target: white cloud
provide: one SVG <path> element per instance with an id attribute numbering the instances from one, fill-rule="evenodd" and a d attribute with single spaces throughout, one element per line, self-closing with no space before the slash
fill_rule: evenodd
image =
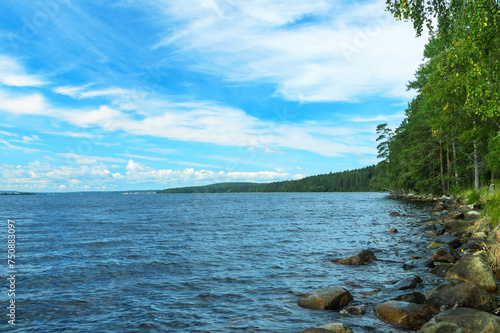
<path id="1" fill-rule="evenodd" d="M 168 159 L 163 158 L 159 158 L 144 156 L 128 154 L 115 154 L 118 156 L 122 156 L 134 158 L 149 160 L 156 161 L 165 161 Z"/>
<path id="2" fill-rule="evenodd" d="M 186 0 L 181 3 L 161 1 L 158 10 L 164 14 L 171 32 L 158 43 L 157 47 L 166 47 L 178 49 L 179 61 L 187 61 L 194 70 L 209 73 L 234 82 L 262 81 L 277 84 L 277 93 L 290 100 L 309 101 L 349 101 L 368 95 L 377 95 L 406 98 L 410 96 L 405 87 L 407 81 L 421 61 L 421 54 L 426 38 L 416 39 L 411 24 L 396 21 L 385 10 L 384 1 L 332 3 L 324 1 L 280 0 L 257 0 L 249 2 L 225 2 L 215 6 L 200 6 L 197 0 Z"/>
<path id="3" fill-rule="evenodd" d="M 127 163 L 127 160 L 126 160 L 119 158 L 110 157 L 94 156 L 87 156 L 74 153 L 58 153 L 57 155 L 66 159 L 73 163 L 80 164 L 92 164 L 98 162 L 104 162 L 123 163 Z"/>
<path id="4" fill-rule="evenodd" d="M 26 74 L 25 71 L 19 63 L 15 60 L 4 55 L 0 55 L 0 83 L 7 86 L 24 87 L 28 86 L 35 87 L 41 86 L 47 84 L 47 82 L 44 82 L 39 76 L 35 75 Z"/>
<path id="5" fill-rule="evenodd" d="M 380 114 L 376 116 L 368 117 L 362 117 L 360 116 L 354 117 L 348 120 L 355 122 L 372 122 L 376 121 L 379 122 L 398 121 L 402 121 L 405 117 L 404 113 L 400 112 L 392 115 L 386 115 Z"/>

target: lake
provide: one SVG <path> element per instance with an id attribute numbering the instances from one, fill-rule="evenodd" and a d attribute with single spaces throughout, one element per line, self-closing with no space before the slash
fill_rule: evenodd
<path id="1" fill-rule="evenodd" d="M 341 322 L 349 325 L 357 332 L 404 332 L 386 325 L 376 318 L 371 309 L 362 317 L 348 316 L 329 311 L 316 311 L 300 308 L 297 304 L 299 294 L 331 286 L 342 285 L 354 295 L 354 304 L 367 304 L 369 309 L 397 295 L 386 290 L 392 283 L 417 272 L 403 269 L 402 265 L 411 255 L 429 253 L 422 227 L 430 209 L 429 204 L 395 200 L 383 193 L 287 193 L 126 195 L 109 193 L 86 193 L 26 196 L 0 196 L 0 212 L 4 221 L 3 244 L 7 244 L 7 218 L 16 222 L 16 325 L 13 332 L 298 332 L 303 329 L 332 322 Z M 363 249 L 372 249 L 379 260 L 364 266 L 345 266 L 332 263 L 332 259 L 349 256 Z M 431 275 L 418 271 L 424 282 L 417 291 L 424 290 L 434 282 Z M 405 215 L 397 217 L 388 216 L 393 210 Z M 6 290 L 2 294 L 2 304 L 8 303 Z M 400 231 L 395 234 L 385 232 L 394 227 Z M 5 322 L 0 327 L 7 327 L 7 317 L 2 313 Z"/>

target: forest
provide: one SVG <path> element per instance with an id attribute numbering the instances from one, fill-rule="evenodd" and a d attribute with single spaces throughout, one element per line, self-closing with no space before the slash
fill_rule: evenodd
<path id="1" fill-rule="evenodd" d="M 374 166 L 369 166 L 364 168 L 347 171 L 307 177 L 299 180 L 275 182 L 271 183 L 223 183 L 204 186 L 187 187 L 170 189 L 157 192 L 158 193 L 234 193 L 257 192 L 361 192 L 376 191 L 380 190 L 379 184 L 371 180 L 377 179 L 378 169 Z"/>
<path id="2" fill-rule="evenodd" d="M 399 20 L 407 20 L 412 22 L 418 36 L 426 27 L 431 34 L 424 51 L 424 60 L 407 86 L 416 93 L 405 111 L 405 119 L 394 131 L 385 124 L 377 126 L 378 156 L 382 161 L 377 165 L 378 173 L 375 181 L 385 188 L 439 194 L 455 193 L 466 188 L 478 189 L 493 182 L 500 173 L 500 137 L 499 133 L 500 67 L 500 5 L 498 1 L 490 0 L 466 1 L 407 1 L 387 0 L 387 9 Z"/>

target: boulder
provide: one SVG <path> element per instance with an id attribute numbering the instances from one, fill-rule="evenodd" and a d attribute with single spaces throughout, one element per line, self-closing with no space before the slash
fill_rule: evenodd
<path id="1" fill-rule="evenodd" d="M 447 209 L 447 207 L 444 203 L 440 202 L 437 204 L 436 205 L 433 210 L 436 211 L 442 211 Z"/>
<path id="2" fill-rule="evenodd" d="M 421 330 L 419 331 L 422 333 L 462 333 L 464 332 L 457 324 L 449 322 L 440 322 L 432 325 L 424 328 L 423 326 Z"/>
<path id="3" fill-rule="evenodd" d="M 445 245 L 449 245 L 450 247 L 455 248 L 461 246 L 461 244 L 460 240 L 456 237 L 449 234 L 443 234 L 443 235 L 436 237 L 433 242 L 429 245 L 429 249 L 437 249 Z"/>
<path id="4" fill-rule="evenodd" d="M 390 233 L 396 233 L 399 231 L 395 228 L 392 228 L 386 232 Z"/>
<path id="5" fill-rule="evenodd" d="M 330 332 L 343 333 L 353 333 L 353 332 L 352 328 L 347 325 L 339 323 L 329 323 L 331 324 L 322 325 L 317 328 L 324 329 L 325 329 Z"/>
<path id="6" fill-rule="evenodd" d="M 413 293 L 408 293 L 400 295 L 393 299 L 393 300 L 406 302 L 418 304 L 426 304 L 427 300 L 424 294 L 423 294 L 419 292 L 411 292 Z"/>
<path id="7" fill-rule="evenodd" d="M 458 249 L 459 252 L 469 253 L 470 252 L 475 252 L 481 249 L 481 245 L 477 244 L 479 243 L 475 241 L 469 241 L 469 242 L 463 245 L 459 248 Z"/>
<path id="8" fill-rule="evenodd" d="M 446 221 L 455 220 L 459 220 L 464 218 L 464 213 L 460 211 L 453 211 L 447 214 L 445 219 Z"/>
<path id="9" fill-rule="evenodd" d="M 385 322 L 394 326 L 412 329 L 418 329 L 429 320 L 430 320 L 432 316 L 428 309 L 426 309 L 423 305 L 400 301 L 389 301 L 381 304 L 374 309 L 378 317 Z"/>
<path id="10" fill-rule="evenodd" d="M 434 260 L 445 261 L 450 263 L 454 263 L 460 259 L 460 255 L 452 248 L 448 245 L 446 245 L 437 249 L 435 253 L 433 254 L 432 259 Z"/>
<path id="11" fill-rule="evenodd" d="M 466 221 L 470 221 L 478 219 L 480 216 L 482 214 L 476 211 L 472 210 L 464 214 L 464 220 Z"/>
<path id="12" fill-rule="evenodd" d="M 320 328 L 310 328 L 303 330 L 298 333 L 331 333 L 331 331 L 329 330 L 324 329 Z"/>
<path id="13" fill-rule="evenodd" d="M 392 212 L 388 215 L 391 216 L 402 216 L 397 212 Z"/>
<path id="14" fill-rule="evenodd" d="M 404 279 L 392 286 L 392 288 L 399 290 L 404 290 L 413 289 L 420 283 L 424 281 L 418 276 L 411 276 L 413 277 L 408 277 Z"/>
<path id="15" fill-rule="evenodd" d="M 487 262 L 483 257 L 485 255 L 467 255 L 450 268 L 446 274 L 446 279 L 451 279 L 455 278 L 476 283 L 481 287 L 487 291 L 494 291 L 497 289 L 493 271 Z"/>
<path id="16" fill-rule="evenodd" d="M 428 299 L 428 308 L 432 313 L 437 314 L 458 307 L 465 307 L 477 309 L 477 310 L 491 312 L 493 309 L 493 300 L 490 294 L 473 282 L 465 282 L 454 285 L 449 285 L 433 293 Z"/>
<path id="17" fill-rule="evenodd" d="M 299 301 L 299 306 L 310 309 L 317 310 L 339 310 L 353 300 L 352 295 L 345 288 L 341 287 L 331 287 L 316 291 L 306 294 L 302 295 Z"/>
<path id="18" fill-rule="evenodd" d="M 464 333 L 496 333 L 500 332 L 500 318 L 489 313 L 468 308 L 462 308 L 464 307 L 450 310 L 440 313 L 422 327 L 421 332 L 442 332 L 440 331 L 428 331 L 431 327 L 442 322 L 452 323 L 461 328 Z"/>
<path id="19" fill-rule="evenodd" d="M 361 252 L 350 257 L 345 259 L 341 259 L 337 261 L 333 261 L 339 264 L 350 265 L 363 265 L 367 262 L 369 262 L 377 259 L 374 253 L 370 250 L 363 250 Z"/>
<path id="20" fill-rule="evenodd" d="M 448 233 L 464 231 L 472 225 L 471 222 L 466 221 L 462 220 L 453 220 L 444 224 L 443 228 L 441 229 L 445 232 L 450 232 Z"/>

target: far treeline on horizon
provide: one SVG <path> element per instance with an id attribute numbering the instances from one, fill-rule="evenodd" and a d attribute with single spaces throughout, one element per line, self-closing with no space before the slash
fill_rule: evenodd
<path id="1" fill-rule="evenodd" d="M 386 122 L 377 126 L 378 158 L 382 159 L 377 165 L 355 170 L 309 177 L 300 180 L 277 182 L 267 184 L 229 183 L 197 187 L 189 187 L 165 190 L 157 193 L 256 192 L 317 192 L 401 190 L 422 193 L 449 194 L 468 188 L 478 189 L 482 185 L 494 183 L 500 172 L 500 3 L 494 0 L 464 1 L 404 2 L 387 0 L 387 9 L 399 20 L 411 20 L 418 37 L 427 27 L 430 36 L 424 51 L 424 61 L 406 87 L 417 92 L 415 96 L 408 104 L 403 122 L 395 129 L 391 129 Z"/>

